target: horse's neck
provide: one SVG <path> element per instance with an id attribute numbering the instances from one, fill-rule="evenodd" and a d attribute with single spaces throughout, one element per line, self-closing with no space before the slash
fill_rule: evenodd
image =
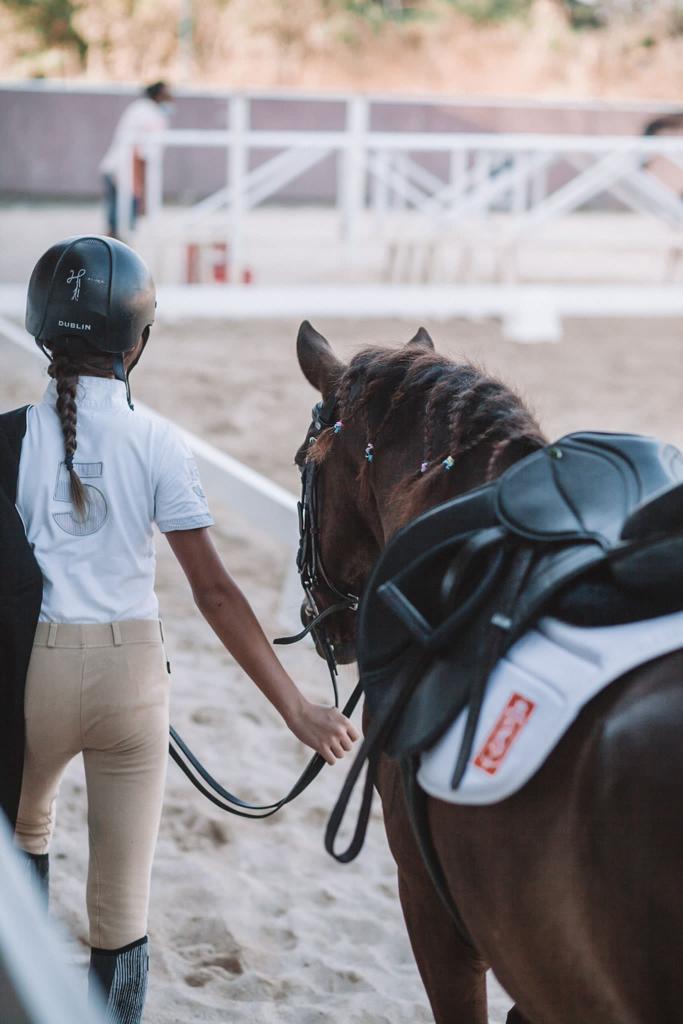
<path id="1" fill-rule="evenodd" d="M 416 481 L 414 463 L 419 454 L 411 453 L 410 460 L 403 459 L 401 471 L 396 471 L 393 476 L 385 471 L 384 475 L 379 477 L 379 486 L 375 487 L 374 494 L 381 531 L 385 541 L 410 520 L 432 508 L 478 487 L 487 482 L 487 473 L 492 452 L 491 444 L 483 444 L 460 456 L 456 455 L 451 469 L 441 465 L 432 470 L 431 481 L 424 489 L 417 504 L 405 501 L 407 489 L 420 485 Z M 526 453 L 510 447 L 496 465 L 496 475 L 499 475 Z M 405 473 L 406 465 L 410 467 L 409 473 Z"/>

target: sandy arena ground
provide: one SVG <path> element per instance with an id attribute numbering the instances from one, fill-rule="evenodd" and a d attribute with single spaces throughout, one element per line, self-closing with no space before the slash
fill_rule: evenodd
<path id="1" fill-rule="evenodd" d="M 299 802 L 269 821 L 254 824 L 229 817 L 207 803 L 171 764 L 154 873 L 150 923 L 153 959 L 147 1024 L 322 1024 L 333 1018 L 349 1024 L 421 1024 L 432 1020 L 400 919 L 393 864 L 387 851 L 377 807 L 363 855 L 348 868 L 334 864 L 321 845 L 324 826 L 347 767 L 328 770 Z M 133 382 L 134 392 L 142 400 L 293 491 L 297 482 L 291 457 L 305 429 L 314 395 L 299 373 L 294 356 L 295 322 L 173 324 L 160 323 Z M 683 332 L 677 322 L 614 321 L 567 322 L 564 341 L 552 346 L 519 346 L 503 341 L 495 324 L 455 322 L 428 325 L 443 352 L 475 358 L 517 386 L 533 405 L 550 437 L 579 427 L 652 433 L 683 446 L 680 392 Z M 188 589 L 163 540 L 159 542 L 158 589 L 173 671 L 172 717 L 175 725 L 224 783 L 248 797 L 278 797 L 305 762 L 307 756 L 250 683 L 238 671 L 194 609 Z M 83 968 L 87 957 L 84 887 L 87 854 L 83 779 L 79 764 L 72 764 L 63 785 L 54 848 L 53 913 L 74 935 L 70 957 Z M 216 541 L 229 567 L 253 603 L 270 636 L 279 633 L 276 611 L 286 554 L 267 537 L 252 531 L 236 510 L 214 505 Z M 0 339 L 0 410 L 38 399 L 44 384 L 40 364 Z M 413 326 L 394 321 L 364 322 L 318 322 L 343 357 L 364 343 L 401 344 L 409 338 Z M 309 648 L 284 651 L 286 665 L 309 693 L 325 698 L 325 670 Z M 510 1001 L 492 984 L 491 1023 L 502 1024 Z M 345 675 L 345 690 L 354 682 L 350 672 Z"/>

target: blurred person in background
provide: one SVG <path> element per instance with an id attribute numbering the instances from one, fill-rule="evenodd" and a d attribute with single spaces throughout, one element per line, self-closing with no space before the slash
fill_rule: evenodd
<path id="1" fill-rule="evenodd" d="M 647 169 L 666 186 L 676 193 L 683 199 L 683 168 L 675 160 L 663 154 L 656 154 L 646 162 Z M 643 135 L 647 137 L 666 136 L 683 136 L 683 112 L 674 112 L 649 121 L 643 129 Z"/>
<path id="2" fill-rule="evenodd" d="M 132 134 L 138 137 L 166 130 L 172 110 L 172 94 L 165 81 L 158 81 L 145 88 L 142 94 L 125 109 L 118 122 L 110 145 L 100 164 L 103 180 L 108 234 L 115 238 L 119 237 L 117 210 L 117 176 L 120 169 L 123 149 L 127 138 Z M 143 212 L 146 163 L 143 149 L 137 145 L 133 151 L 132 183 L 133 201 L 128 228 L 134 228 L 137 216 Z"/>

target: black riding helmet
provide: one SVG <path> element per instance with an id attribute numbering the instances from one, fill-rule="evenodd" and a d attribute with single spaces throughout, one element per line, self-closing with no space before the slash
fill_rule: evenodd
<path id="1" fill-rule="evenodd" d="M 125 383 L 130 404 L 129 386 L 123 356 L 134 348 L 146 328 L 151 327 L 155 319 L 156 294 L 152 275 L 141 257 L 128 246 L 118 240 L 102 236 L 74 236 L 56 243 L 43 254 L 35 266 L 29 281 L 25 325 L 43 352 L 49 356 L 44 345 L 63 339 L 68 343 L 74 337 L 99 351 L 112 354 L 112 366 L 115 377 Z"/>

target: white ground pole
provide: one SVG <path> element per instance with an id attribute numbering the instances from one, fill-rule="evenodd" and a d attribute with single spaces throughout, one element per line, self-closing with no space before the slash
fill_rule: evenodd
<path id="1" fill-rule="evenodd" d="M 175 429 L 182 435 L 196 457 L 203 483 L 212 496 L 228 505 L 250 524 L 281 543 L 289 553 L 286 575 L 281 592 L 279 618 L 286 627 L 298 626 L 298 608 L 302 597 L 295 561 L 298 533 L 297 499 L 291 493 L 232 457 L 214 447 L 196 435 L 173 424 Z M 41 357 L 40 351 L 26 332 L 14 323 L 0 316 L 0 336 L 31 355 Z M 147 415 L 159 419 L 163 418 L 138 401 L 136 406 Z"/>
<path id="2" fill-rule="evenodd" d="M 0 1018 L 4 1024 L 104 1024 L 105 1017 L 98 1006 L 88 1005 L 83 987 L 65 964 L 65 955 L 55 926 L 49 922 L 27 864 L 22 864 L 13 846 L 6 820 L 0 813 Z"/>
<path id="3" fill-rule="evenodd" d="M 181 321 L 187 319 L 265 320 L 283 318 L 300 319 L 303 309 L 309 318 L 323 317 L 338 318 L 381 319 L 393 317 L 415 323 L 420 319 L 443 320 L 456 317 L 501 319 L 506 337 L 517 342 L 559 341 L 562 318 L 603 318 L 607 317 L 676 318 L 683 316 L 683 287 L 662 285 L 524 285 L 395 286 L 389 285 L 363 286 L 271 287 L 245 286 L 226 288 L 214 285 L 162 286 L 158 289 L 160 307 L 165 319 Z M 23 318 L 26 292 L 25 285 L 0 285 L 0 334 L 33 352 L 38 350 L 25 333 L 5 317 Z M 294 511 L 295 497 L 213 448 L 217 455 L 286 496 Z"/>

